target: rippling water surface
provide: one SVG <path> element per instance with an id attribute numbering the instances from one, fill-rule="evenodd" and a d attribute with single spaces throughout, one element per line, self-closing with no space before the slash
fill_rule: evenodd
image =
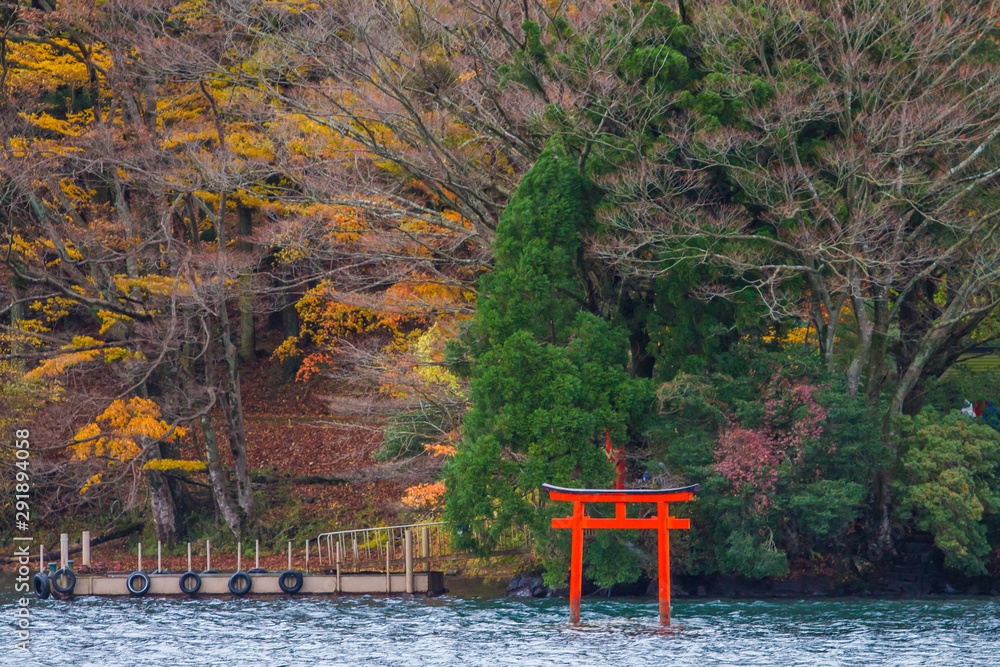
<path id="1" fill-rule="evenodd" d="M 1000 602 L 990 599 L 747 601 L 676 601 L 673 626 L 665 632 L 656 625 L 656 601 L 584 599 L 581 627 L 568 626 L 566 600 L 524 600 L 447 596 L 434 599 L 377 598 L 122 599 L 80 598 L 70 602 L 32 600 L 31 654 L 14 650 L 12 585 L 1 582 L 0 665 L 477 665 L 654 665 L 668 667 L 724 665 L 810 666 L 829 665 L 1000 665 Z"/>

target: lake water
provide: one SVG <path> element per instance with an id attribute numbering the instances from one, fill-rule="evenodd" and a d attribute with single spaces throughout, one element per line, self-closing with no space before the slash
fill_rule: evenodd
<path id="1" fill-rule="evenodd" d="M 4 578 L 0 592 L 0 665 L 71 665 L 75 666 L 158 665 L 435 665 L 519 665 L 595 665 L 675 667 L 725 665 L 765 665 L 769 667 L 839 665 L 1000 665 L 1000 602 L 994 599 L 950 598 L 898 600 L 853 599 L 789 601 L 679 600 L 673 606 L 674 625 L 665 631 L 656 626 L 656 600 L 616 600 L 583 598 L 581 626 L 569 626 L 567 600 L 530 600 L 450 595 L 433 599 L 376 598 L 120 599 L 80 598 L 71 602 L 31 599 L 32 623 L 29 654 L 15 649 L 12 583 Z"/>

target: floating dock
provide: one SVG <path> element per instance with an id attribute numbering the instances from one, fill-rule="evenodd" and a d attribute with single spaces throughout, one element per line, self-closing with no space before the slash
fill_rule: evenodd
<path id="1" fill-rule="evenodd" d="M 339 578 L 336 574 L 302 574 L 302 585 L 295 595 L 326 595 L 401 594 L 438 595 L 444 592 L 444 576 L 442 572 L 412 572 L 412 583 L 408 582 L 406 573 L 392 573 L 388 576 L 384 573 L 342 573 Z M 128 579 L 132 573 L 95 576 L 79 575 L 71 595 L 129 596 L 136 597 L 128 588 Z M 143 595 L 156 596 L 190 595 L 181 590 L 180 580 L 184 573 L 148 574 L 149 587 Z M 282 573 L 278 572 L 246 574 L 251 583 L 250 590 L 244 595 L 285 595 L 278 583 Z M 229 587 L 229 582 L 234 573 L 219 573 L 215 574 L 199 574 L 201 584 L 196 595 L 233 595 Z"/>
<path id="2" fill-rule="evenodd" d="M 49 572 L 42 571 L 45 561 L 44 546 L 39 551 L 40 572 L 33 579 L 34 592 L 41 598 L 95 595 L 140 597 L 144 596 L 283 595 L 439 595 L 445 592 L 443 572 L 431 570 L 430 557 L 414 558 L 413 535 L 409 527 L 389 527 L 384 530 L 404 529 L 399 543 L 403 548 L 403 572 L 392 572 L 392 564 L 396 546 L 391 538 L 384 544 L 385 570 L 380 572 L 358 571 L 360 563 L 353 561 L 355 572 L 345 572 L 342 563 L 340 542 L 330 544 L 335 555 L 327 553 L 328 564 L 336 568 L 322 568 L 322 539 L 316 540 L 320 568 L 313 573 L 309 571 L 309 541 L 305 545 L 305 572 L 294 569 L 292 542 L 288 542 L 288 565 L 286 570 L 269 572 L 259 567 L 259 542 L 255 543 L 254 568 L 242 570 L 242 545 L 237 546 L 236 571 L 222 572 L 211 569 L 211 542 L 205 543 L 205 570 L 198 572 L 193 567 L 192 544 L 188 543 L 187 571 L 169 572 L 163 569 L 162 544 L 157 544 L 156 570 L 150 573 L 143 569 L 142 544 L 138 545 L 136 571 L 92 574 L 87 570 L 79 573 L 73 571 L 72 562 L 67 557 L 70 551 L 68 534 L 61 534 L 58 570 L 55 562 L 49 562 Z M 81 538 L 84 566 L 90 566 L 90 535 L 85 531 Z M 427 555 L 429 543 L 426 528 L 423 532 L 422 552 Z M 356 540 L 352 542 L 353 552 L 359 553 Z M 381 550 L 381 544 L 377 544 L 376 553 Z M 419 572 L 414 565 L 423 565 Z"/>

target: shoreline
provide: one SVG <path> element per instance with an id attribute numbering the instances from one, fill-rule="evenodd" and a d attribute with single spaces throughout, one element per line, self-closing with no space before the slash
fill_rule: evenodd
<path id="1" fill-rule="evenodd" d="M 791 562 L 789 577 L 756 580 L 724 574 L 694 575 L 673 572 L 671 579 L 671 599 L 781 599 L 836 598 L 887 599 L 921 596 L 1000 596 L 1000 575 L 968 577 L 943 567 L 943 559 L 931 557 L 910 563 L 872 563 L 858 558 L 828 558 Z M 432 563 L 431 568 L 445 572 L 447 588 L 455 595 L 483 597 L 528 597 L 537 598 L 568 597 L 569 586 L 552 589 L 545 586 L 538 571 L 525 561 L 487 562 L 471 558 L 467 560 L 448 559 Z M 73 554 L 74 568 L 78 573 L 127 573 L 135 571 L 138 565 L 136 549 L 127 536 L 92 547 L 90 571 L 81 568 L 80 554 Z M 636 583 L 615 585 L 603 590 L 584 579 L 582 592 L 585 597 L 657 598 L 657 578 L 644 575 Z M 237 554 L 213 542 L 211 564 L 214 570 L 236 572 Z M 260 554 L 260 566 L 272 572 L 288 569 L 288 551 L 277 551 L 272 547 Z M 174 572 L 187 571 L 187 555 L 176 555 L 176 545 L 162 559 L 164 569 Z M 204 540 L 193 542 L 192 571 L 206 570 Z M 304 544 L 293 549 L 293 569 L 306 572 Z M 314 550 L 310 555 L 308 572 L 319 573 L 331 568 L 325 557 L 321 567 Z M 143 571 L 155 571 L 157 562 L 155 548 L 151 553 L 143 549 Z M 255 565 L 253 550 L 244 550 L 241 570 L 248 570 Z M 0 564 L 0 577 L 12 576 L 19 564 L 13 563 Z M 37 572 L 37 543 L 32 546 L 31 572 Z M 394 562 L 394 569 L 401 569 L 403 564 Z"/>
<path id="2" fill-rule="evenodd" d="M 1000 597 L 1000 578 L 990 576 L 970 578 L 946 571 L 929 572 L 916 568 L 887 566 L 883 568 L 875 568 L 864 578 L 837 579 L 811 575 L 781 579 L 752 580 L 728 575 L 695 576 L 674 574 L 671 578 L 671 600 L 688 599 L 833 599 L 846 598 L 869 599 L 892 599 L 929 596 L 942 597 L 981 596 Z M 617 584 L 607 589 L 600 589 L 591 582 L 583 581 L 583 597 L 636 598 L 657 598 L 657 582 L 656 578 L 642 577 L 634 584 Z M 511 597 L 531 597 L 536 598 L 569 597 L 569 587 L 552 589 L 543 585 L 537 573 L 522 573 L 511 580 L 506 594 Z"/>

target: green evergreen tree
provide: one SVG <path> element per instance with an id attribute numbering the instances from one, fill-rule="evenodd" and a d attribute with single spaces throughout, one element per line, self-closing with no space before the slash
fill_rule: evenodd
<path id="1" fill-rule="evenodd" d="M 544 553 L 549 542 L 549 519 L 567 508 L 552 506 L 538 489 L 544 482 L 583 487 L 609 487 L 613 473 L 603 450 L 605 428 L 619 444 L 652 406 L 653 392 L 649 380 L 631 378 L 627 372 L 629 347 L 626 331 L 587 310 L 580 240 L 591 216 L 590 188 L 559 139 L 551 139 L 533 168 L 527 173 L 497 226 L 494 270 L 481 281 L 476 315 L 463 341 L 471 359 L 470 410 L 465 419 L 463 440 L 446 471 L 447 493 L 446 518 L 454 523 L 458 548 L 486 551 L 494 546 L 499 535 L 513 523 L 529 525 L 536 535 L 536 546 Z M 625 567 L 617 575 L 634 578 L 639 570 Z"/>

